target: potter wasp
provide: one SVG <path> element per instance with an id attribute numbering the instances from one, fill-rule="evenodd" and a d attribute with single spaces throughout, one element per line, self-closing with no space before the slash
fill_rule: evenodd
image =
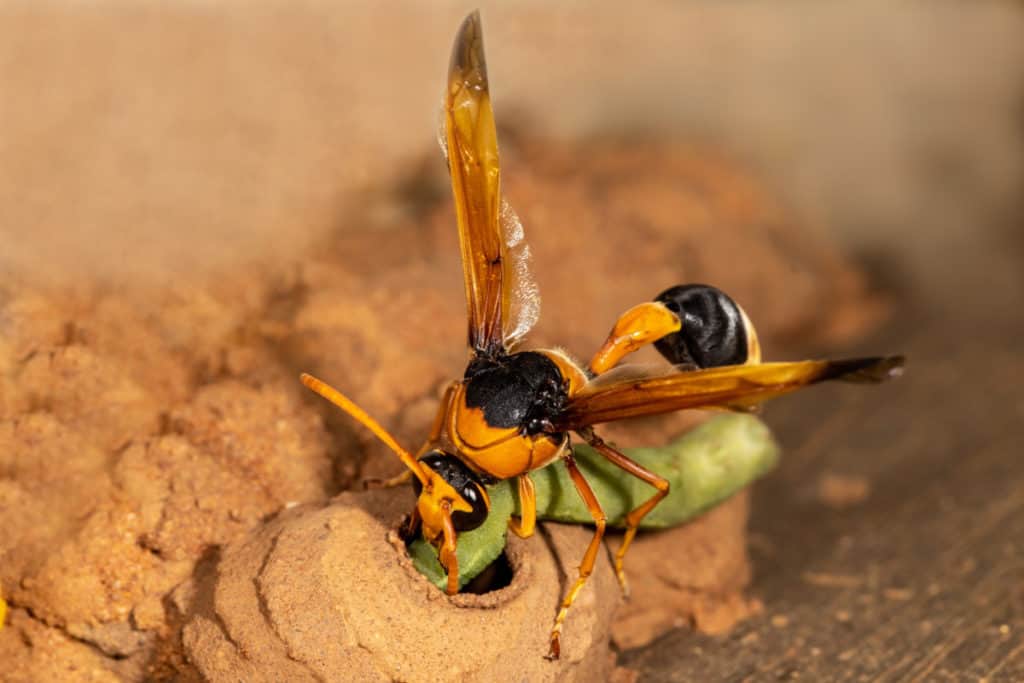
<path id="1" fill-rule="evenodd" d="M 458 592 L 457 534 L 480 526 L 489 513 L 488 486 L 505 479 L 516 478 L 521 514 L 510 521 L 511 530 L 524 538 L 534 533 L 536 518 L 535 488 L 528 473 L 561 460 L 593 518 L 595 532 L 553 623 L 549 657 L 559 657 L 561 632 L 565 616 L 594 568 L 607 522 L 601 505 L 573 459 L 571 431 L 626 474 L 652 485 L 652 496 L 627 514 L 625 535 L 614 557 L 614 569 L 624 591 L 628 589 L 622 563 L 642 519 L 669 493 L 668 481 L 636 463 L 596 434 L 594 424 L 693 408 L 749 410 L 765 400 L 823 381 L 880 382 L 900 373 L 904 360 L 899 356 L 832 360 L 762 363 L 757 335 L 747 315 L 729 296 L 711 286 L 696 284 L 675 286 L 623 313 L 586 368 L 558 349 L 514 350 L 537 318 L 540 303 L 527 269 L 528 253 L 518 219 L 501 197 L 498 149 L 478 13 L 466 17 L 456 37 L 449 67 L 442 136 L 454 196 L 467 301 L 470 361 L 463 377 L 448 385 L 429 436 L 414 457 L 379 424 L 340 392 L 307 374 L 301 381 L 363 424 L 395 452 L 409 470 L 402 476 L 412 481 L 418 500 L 409 522 L 437 547 L 448 578 L 447 593 Z M 626 355 L 651 343 L 671 365 L 657 372 L 618 365 Z"/>

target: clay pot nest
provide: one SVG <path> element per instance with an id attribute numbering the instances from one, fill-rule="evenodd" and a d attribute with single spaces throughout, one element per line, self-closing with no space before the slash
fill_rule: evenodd
<path id="1" fill-rule="evenodd" d="M 188 617 L 181 636 L 187 658 L 204 678 L 211 681 L 380 681 L 609 680 L 615 670 L 609 642 L 628 647 L 646 641 L 669 626 L 685 620 L 716 630 L 740 617 L 749 607 L 738 594 L 749 575 L 743 546 L 747 501 L 744 493 L 687 526 L 643 536 L 629 558 L 636 586 L 630 608 L 620 612 L 620 591 L 607 558 L 602 558 L 567 622 L 560 661 L 545 660 L 551 620 L 592 532 L 580 526 L 547 523 L 533 539 L 510 538 L 504 556 L 512 575 L 506 585 L 478 594 L 445 595 L 414 569 L 395 530 L 409 506 L 409 497 L 388 490 L 342 494 L 326 505 L 294 507 L 223 550 L 219 559 L 174 593 L 173 599 Z"/>

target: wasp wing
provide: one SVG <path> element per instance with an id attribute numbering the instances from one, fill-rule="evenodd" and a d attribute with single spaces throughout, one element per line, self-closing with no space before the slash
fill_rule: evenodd
<path id="1" fill-rule="evenodd" d="M 504 342 L 507 349 L 511 349 L 527 334 L 539 318 L 540 308 L 540 299 L 539 290 L 532 276 L 530 265 L 532 256 L 529 245 L 525 241 L 523 228 L 519 218 L 506 200 L 502 198 L 500 221 L 505 248 L 504 269 L 503 282 L 505 295 L 504 318 Z"/>
<path id="2" fill-rule="evenodd" d="M 558 430 L 578 429 L 592 424 L 695 408 L 723 408 L 733 410 L 749 410 L 767 399 L 794 391 L 811 384 L 829 380 L 870 383 L 877 383 L 901 374 L 904 363 L 902 356 L 838 360 L 783 362 L 729 366 L 643 378 L 630 378 L 596 387 L 586 387 L 571 398 L 565 410 L 553 423 Z"/>
<path id="3" fill-rule="evenodd" d="M 504 295 L 503 314 L 503 339 L 506 349 L 511 350 L 533 327 L 539 318 L 541 299 L 538 287 L 532 275 L 532 252 L 526 241 L 522 224 L 518 216 L 506 198 L 502 195 L 499 219 L 499 225 L 504 246 L 503 258 L 502 286 Z M 445 109 L 442 108 L 441 124 L 437 140 L 447 161 L 448 152 Z M 471 292 L 467 280 L 467 294 Z"/>
<path id="4" fill-rule="evenodd" d="M 444 148 L 447 155 L 455 202 L 467 299 L 469 345 L 478 353 L 493 353 L 504 346 L 504 327 L 510 300 L 505 238 L 501 220 L 500 172 L 496 131 L 490 99 L 479 12 L 474 12 L 465 19 L 458 32 L 451 57 L 444 108 Z"/>

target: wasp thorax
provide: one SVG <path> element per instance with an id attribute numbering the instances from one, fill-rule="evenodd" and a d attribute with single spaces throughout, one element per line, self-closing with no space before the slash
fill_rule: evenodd
<path id="1" fill-rule="evenodd" d="M 489 510 L 489 500 L 479 477 L 460 460 L 454 456 L 436 450 L 428 453 L 420 459 L 420 463 L 428 468 L 433 475 L 430 482 L 430 490 L 424 493 L 424 488 L 417 478 L 413 479 L 414 490 L 420 501 L 420 512 L 427 526 L 434 527 L 429 518 L 436 514 L 442 501 L 447 499 L 451 505 L 451 516 L 453 525 L 457 531 L 467 531 L 479 527 L 487 517 Z"/>
<path id="2" fill-rule="evenodd" d="M 693 364 L 700 368 L 742 364 L 752 360 L 756 362 L 757 348 L 756 334 L 740 307 L 725 293 L 711 286 L 696 284 L 675 286 L 659 294 L 655 300 L 662 303 L 679 317 L 682 323 L 680 331 L 666 336 L 655 343 L 656 349 L 673 364 Z"/>
<path id="3" fill-rule="evenodd" d="M 467 407 L 482 409 L 488 426 L 498 428 L 520 428 L 525 434 L 534 435 L 551 431 L 551 418 L 562 410 L 568 399 L 565 380 L 555 362 L 542 353 L 529 351 L 512 354 L 497 359 L 477 358 L 469 366 L 465 374 Z"/>

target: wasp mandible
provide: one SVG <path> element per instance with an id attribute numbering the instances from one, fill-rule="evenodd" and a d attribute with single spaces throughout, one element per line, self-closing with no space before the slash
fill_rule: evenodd
<path id="1" fill-rule="evenodd" d="M 463 377 L 448 385 L 429 436 L 414 457 L 377 422 L 337 390 L 304 373 L 302 382 L 362 423 L 395 452 L 407 468 L 418 498 L 409 523 L 435 545 L 448 576 L 447 593 L 458 592 L 457 534 L 480 526 L 489 513 L 488 486 L 505 479 L 516 478 L 521 516 L 510 521 L 510 530 L 522 537 L 533 535 L 536 519 L 535 491 L 528 473 L 561 460 L 593 518 L 595 529 L 575 580 L 564 597 L 551 630 L 549 658 L 559 657 L 561 632 L 566 615 L 593 570 L 607 523 L 602 507 L 572 457 L 571 431 L 624 472 L 653 486 L 652 496 L 627 514 L 625 535 L 614 557 L 614 569 L 624 592 L 629 593 L 622 563 L 642 519 L 670 492 L 667 480 L 641 466 L 596 434 L 594 424 L 693 408 L 749 410 L 765 400 L 823 381 L 879 382 L 899 374 L 904 363 L 901 356 L 763 363 L 755 329 L 741 307 L 715 287 L 697 284 L 675 286 L 623 313 L 586 368 L 558 349 L 514 351 L 537 318 L 540 303 L 526 267 L 529 255 L 518 219 L 501 196 L 497 134 L 491 105 L 479 14 L 474 12 L 465 19 L 457 34 L 449 66 L 442 139 L 454 196 L 467 301 L 470 360 Z M 650 343 L 672 364 L 661 372 L 618 366 L 623 357 Z"/>

